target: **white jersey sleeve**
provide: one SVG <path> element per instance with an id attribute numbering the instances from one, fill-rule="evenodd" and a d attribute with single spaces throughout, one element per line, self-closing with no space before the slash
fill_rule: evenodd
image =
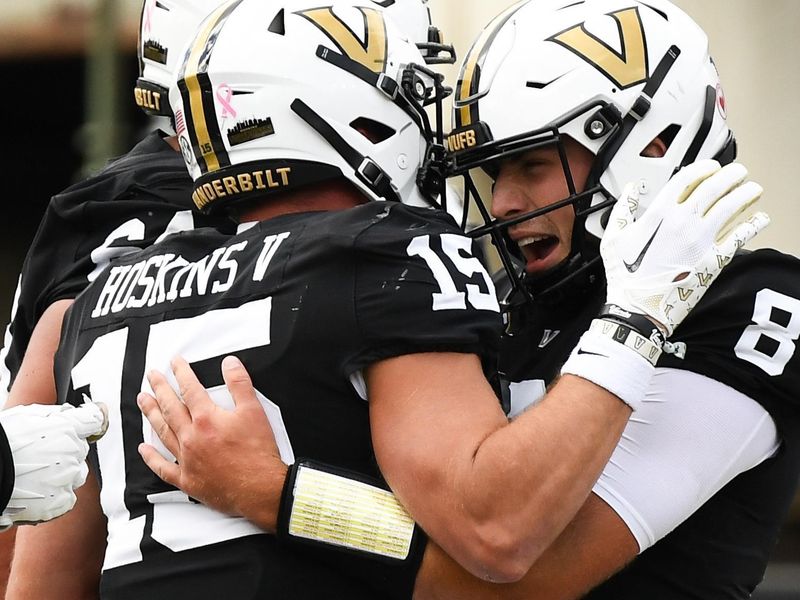
<path id="1" fill-rule="evenodd" d="M 780 439 L 773 419 L 762 406 L 747 396 L 720 382 L 692 372 L 668 368 L 657 368 L 642 408 L 633 415 L 618 445 L 593 490 L 620 516 L 636 539 L 641 553 L 669 533 L 736 476 L 774 455 L 780 446 Z"/>

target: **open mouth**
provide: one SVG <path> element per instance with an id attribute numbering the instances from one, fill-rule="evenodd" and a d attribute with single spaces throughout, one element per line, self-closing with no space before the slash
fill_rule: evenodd
<path id="1" fill-rule="evenodd" d="M 546 266 L 544 263 L 554 254 L 559 245 L 559 241 L 557 237 L 548 235 L 535 235 L 518 240 L 517 242 L 523 253 L 527 262 L 527 270 L 536 269 L 542 266 Z"/>

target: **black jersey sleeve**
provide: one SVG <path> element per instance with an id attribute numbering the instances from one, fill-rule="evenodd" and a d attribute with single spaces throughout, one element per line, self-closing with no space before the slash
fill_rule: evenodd
<path id="1" fill-rule="evenodd" d="M 772 250 L 758 250 L 738 254 L 709 290 L 703 299 L 676 331 L 672 341 L 686 342 L 686 354 L 684 360 L 672 355 L 663 354 L 658 366 L 687 369 L 707 376 L 734 388 L 757 401 L 772 415 L 780 429 L 800 421 L 800 398 L 796 395 L 800 385 L 800 353 L 797 348 L 800 331 L 800 262 L 797 258 Z"/>
<path id="2" fill-rule="evenodd" d="M 390 205 L 386 216 L 364 231 L 356 240 L 357 264 L 354 293 L 355 319 L 364 343 L 363 349 L 348 361 L 347 368 L 352 372 L 378 360 L 409 353 L 440 351 L 472 353 L 479 355 L 487 366 L 493 366 L 501 327 L 501 318 L 493 284 L 484 266 L 475 256 L 473 241 L 462 234 L 447 217 L 436 212 L 399 205 Z"/>
<path id="3" fill-rule="evenodd" d="M 179 153 L 168 146 L 160 132 L 154 132 L 123 156 L 111 162 L 99 173 L 68 188 L 51 199 L 24 262 L 14 309 L 4 345 L 1 379 L 5 390 L 9 388 L 20 365 L 35 325 L 49 306 L 58 300 L 75 298 L 112 259 L 152 245 L 166 233 L 206 226 L 227 226 L 224 222 L 192 213 L 191 181 Z"/>
<path id="4" fill-rule="evenodd" d="M 179 154 L 170 148 L 158 132 L 154 132 L 125 155 L 111 162 L 99 173 L 52 197 L 23 267 L 23 294 L 28 286 L 37 291 L 38 311 L 60 298 L 73 298 L 84 289 L 100 269 L 114 257 L 149 246 L 170 227 L 187 229 L 195 227 L 191 213 L 186 213 L 182 226 L 174 222 L 176 213 L 191 210 L 191 181 Z"/>

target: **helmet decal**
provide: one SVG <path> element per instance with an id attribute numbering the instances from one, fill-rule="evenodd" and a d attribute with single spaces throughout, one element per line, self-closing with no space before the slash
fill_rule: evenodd
<path id="1" fill-rule="evenodd" d="M 193 38 L 198 27 L 207 15 L 221 6 L 226 4 L 231 0 L 143 0 L 138 32 L 137 55 L 139 66 L 139 75 L 133 91 L 136 104 L 146 113 L 154 116 L 173 117 L 168 99 L 170 86 L 184 58 L 183 47 Z"/>
<path id="2" fill-rule="evenodd" d="M 143 57 L 158 63 L 165 65 L 167 64 L 168 52 L 169 50 L 156 41 L 148 40 L 143 43 Z"/>
<path id="3" fill-rule="evenodd" d="M 464 61 L 458 81 L 455 102 L 455 127 L 465 127 L 479 121 L 478 106 L 476 102 L 480 84 L 481 67 L 492 41 L 505 24 L 523 5 L 527 4 L 529 0 L 522 0 L 503 11 L 490 22 L 472 46 Z"/>
<path id="4" fill-rule="evenodd" d="M 237 123 L 233 129 L 229 129 L 227 134 L 230 145 L 235 146 L 260 138 L 265 137 L 276 133 L 271 118 L 267 117 L 266 119 L 254 118 Z"/>
<path id="5" fill-rule="evenodd" d="M 302 16 L 310 21 L 326 34 L 344 55 L 375 73 L 382 73 L 386 70 L 387 54 L 387 48 L 386 27 L 381 12 L 376 9 L 357 7 L 364 17 L 364 37 L 363 41 L 337 16 L 333 12 L 332 6 L 314 9 L 299 11 L 295 14 Z"/>
<path id="6" fill-rule="evenodd" d="M 648 54 L 643 26 L 638 8 L 634 7 L 621 10 L 608 14 L 616 21 L 621 43 L 621 52 L 618 52 L 586 29 L 585 21 L 548 39 L 571 51 L 597 69 L 622 89 L 626 89 L 645 82 L 649 75 Z"/>
<path id="7" fill-rule="evenodd" d="M 727 120 L 727 101 L 721 84 L 716 85 L 717 101 L 717 105 L 719 112 L 720 116 L 725 120 Z"/>
<path id="8" fill-rule="evenodd" d="M 137 34 L 137 49 L 141 48 L 144 41 L 143 34 L 147 33 L 149 35 L 152 28 L 151 26 L 152 16 L 152 2 L 155 0 L 145 0 L 143 3 L 140 18 L 140 25 Z M 144 66 L 143 53 L 139 50 L 137 57 L 139 69 L 139 75 L 141 76 L 144 71 Z"/>
<path id="9" fill-rule="evenodd" d="M 217 120 L 212 85 L 207 73 L 208 63 L 220 31 L 229 16 L 243 0 L 235 0 L 219 7 L 206 20 L 201 31 L 188 51 L 179 72 L 180 79 L 178 85 L 188 111 L 185 116 L 194 153 L 202 172 L 208 173 L 230 165 L 230 161 L 222 139 Z"/>

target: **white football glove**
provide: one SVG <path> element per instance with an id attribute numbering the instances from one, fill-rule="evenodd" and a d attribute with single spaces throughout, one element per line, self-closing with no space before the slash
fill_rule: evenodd
<path id="1" fill-rule="evenodd" d="M 85 460 L 89 449 L 87 438 L 100 438 L 107 428 L 107 410 L 103 404 L 88 402 L 77 408 L 71 405 L 24 405 L 0 411 L 0 422 L 8 438 L 14 462 L 15 475 L 14 488 L 8 505 L 0 517 L 0 528 L 6 528 L 12 525 L 45 521 L 58 517 L 71 509 L 77 500 L 74 490 L 85 482 L 88 470 Z"/>
<path id="2" fill-rule="evenodd" d="M 613 209 L 600 246 L 607 277 L 607 302 L 618 306 L 629 312 L 643 314 L 661 326 L 668 338 L 702 297 L 735 252 L 769 224 L 769 217 L 761 211 L 741 222 L 748 208 L 761 197 L 763 190 L 757 183 L 746 181 L 747 169 L 737 162 L 723 167 L 713 160 L 703 160 L 689 165 L 674 175 L 639 219 L 633 219 L 639 204 L 638 186 L 630 183 Z"/>

